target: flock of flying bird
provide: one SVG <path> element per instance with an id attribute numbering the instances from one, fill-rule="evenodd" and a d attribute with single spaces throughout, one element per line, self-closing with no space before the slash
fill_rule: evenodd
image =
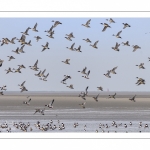
<path id="1" fill-rule="evenodd" d="M 38 24 L 36 23 L 33 28 L 28 27 L 24 32 L 21 32 L 22 34 L 21 38 L 19 39 L 15 37 L 10 40 L 7 38 L 2 38 L 1 45 L 2 47 L 5 43 L 6 45 L 10 43 L 15 45 L 15 40 L 16 40 L 22 45 L 20 49 L 18 46 L 16 50 L 12 50 L 12 52 L 17 53 L 15 54 L 25 53 L 23 49 L 24 49 L 25 45 L 32 46 L 31 41 L 30 39 L 28 43 L 26 40 L 26 36 L 30 35 L 28 33 L 31 28 L 33 32 L 38 32 L 37 27 Z M 47 81 L 47 77 L 49 76 L 49 73 L 45 74 L 46 69 L 42 70 L 39 70 L 38 64 L 38 60 L 37 59 L 35 63 L 33 66 L 29 66 L 30 68 L 31 69 L 35 71 L 39 71 L 35 76 L 39 77 L 40 80 Z M 49 30 L 47 30 L 43 31 L 49 34 L 47 36 L 50 38 L 54 38 L 54 30 L 58 25 L 63 24 L 59 21 L 54 21 L 53 19 L 54 24 L 51 26 Z M 23 64 L 21 65 L 17 65 L 20 66 L 16 69 L 12 68 L 14 69 L 9 68 L 5 70 L 7 75 L 9 72 L 16 73 L 21 73 L 21 69 L 26 68 Z M 79 71 L 77 71 L 81 73 L 83 78 L 89 79 L 90 71 L 89 69 L 87 72 L 87 67 L 86 67 Z M 109 78 L 111 78 L 110 73 L 115 74 L 117 75 L 116 70 L 118 66 L 115 67 L 107 71 L 104 75 Z M 81 45 L 78 46 L 78 48 L 74 48 L 75 43 L 74 43 L 69 47 L 65 47 L 68 49 L 72 51 L 82 52 L 81 49 Z M 99 41 L 97 41 L 92 44 L 91 40 L 88 38 L 83 40 L 90 44 L 90 46 L 96 49 L 98 49 L 97 45 Z M 82 92 L 78 95 L 84 100 L 86 100 L 86 97 L 88 92 L 88 85 L 85 90 L 85 92 Z M 112 27 L 107 23 L 99 23 L 104 26 L 101 32 L 105 32 L 108 28 Z M 19 84 L 21 91 L 19 92 L 28 91 L 24 84 L 25 84 L 26 81 L 22 82 L 24 83 Z M 66 34 L 65 38 L 70 41 L 72 41 L 72 38 L 75 38 L 73 34 L 73 32 L 69 33 L 71 34 Z M 138 85 L 145 84 L 145 80 L 142 78 L 137 77 L 138 80 L 137 80 L 136 84 Z M 64 77 L 61 82 L 63 84 L 67 84 L 66 81 L 72 77 L 69 75 L 64 75 Z M 51 49 L 49 48 L 49 44 L 47 41 L 46 44 L 42 45 L 41 52 L 45 51 L 47 49 Z M 85 24 L 81 25 L 87 28 L 90 28 L 90 24 L 91 20 L 90 18 Z M 121 45 L 116 42 L 115 46 L 111 48 L 116 51 L 119 51 L 119 46 Z M 45 108 L 43 109 L 36 109 L 36 110 L 34 114 L 38 112 L 44 115 L 44 112 Z M 116 34 L 111 35 L 117 38 L 122 38 L 120 34 L 122 33 L 122 30 L 115 35 Z M 134 53 L 137 49 L 141 49 L 141 47 L 137 45 L 133 45 L 133 51 Z M 131 27 L 128 23 L 123 23 L 123 29 L 125 29 Z M 6 85 L 2 86 L 4 87 L 0 87 L 1 91 L 0 94 L 3 95 L 3 91 L 6 90 Z M 140 63 L 139 65 L 135 65 L 142 69 L 145 69 L 144 64 L 145 63 Z M 70 65 L 70 59 L 67 59 L 63 61 L 62 62 L 68 65 Z M 50 107 L 48 108 L 53 108 L 54 98 L 51 103 L 45 106 Z M 126 41 L 121 43 L 125 46 L 130 46 L 129 41 Z M 106 19 L 110 24 L 115 22 L 111 17 L 110 19 Z M 39 35 L 34 37 L 35 38 L 37 42 L 42 39 Z M 6 56 L 9 57 L 9 58 L 8 62 L 16 58 L 13 56 Z M 67 88 L 74 89 L 73 84 L 69 85 L 66 86 L 69 87 Z M 93 96 L 94 100 L 98 102 L 98 98 L 99 94 L 98 95 L 94 97 Z M 109 95 L 109 98 L 115 98 L 116 94 L 116 93 L 113 95 Z M 29 101 L 23 103 L 28 105 L 30 104 L 31 98 L 30 97 Z M 4 61 L 5 60 L 0 60 L 0 66 L 1 68 Z M 84 103 L 80 104 L 84 109 L 85 107 L 86 101 Z M 128 99 L 135 102 L 135 97 Z M 101 86 L 96 88 L 99 88 L 97 89 L 103 91 L 103 89 Z M 150 62 L 150 57 L 149 60 Z"/>

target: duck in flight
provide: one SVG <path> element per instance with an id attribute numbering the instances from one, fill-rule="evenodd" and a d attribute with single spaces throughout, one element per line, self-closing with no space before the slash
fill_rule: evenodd
<path id="1" fill-rule="evenodd" d="M 7 70 L 6 74 L 10 73 L 8 72 L 13 72 L 9 66 L 8 70 L 5 69 L 6 72 Z"/>
<path id="2" fill-rule="evenodd" d="M 104 27 L 102 31 L 103 32 L 108 28 L 112 28 L 106 23 L 99 23 L 105 26 Z"/>
<path id="3" fill-rule="evenodd" d="M 37 42 L 41 39 L 43 39 L 39 36 L 35 36 L 34 39 L 35 37 Z"/>
<path id="4" fill-rule="evenodd" d="M 36 23 L 32 29 L 33 31 L 38 32 L 37 28 L 36 30 L 38 24 Z"/>
<path id="5" fill-rule="evenodd" d="M 105 19 L 111 23 L 109 24 L 114 23 L 116 22 L 112 19 L 112 18 L 108 19 Z"/>
<path id="6" fill-rule="evenodd" d="M 126 43 L 122 42 L 123 46 L 130 46 L 129 43 L 129 41 L 125 42 Z"/>
<path id="7" fill-rule="evenodd" d="M 43 44 L 42 47 L 43 47 L 42 52 L 47 49 L 51 49 L 48 47 L 49 43 L 47 41 L 45 47 Z"/>
<path id="8" fill-rule="evenodd" d="M 121 38 L 120 33 L 121 35 L 122 30 L 120 31 L 115 35 L 114 34 L 111 36 L 115 36 L 117 38 Z"/>
<path id="9" fill-rule="evenodd" d="M 86 108 L 85 107 L 86 102 L 79 104 L 82 108 Z"/>
<path id="10" fill-rule="evenodd" d="M 85 76 L 81 76 L 87 79 L 89 79 L 90 69 L 86 74 Z"/>
<path id="11" fill-rule="evenodd" d="M 91 44 L 89 45 L 96 49 L 98 49 L 97 44 L 99 41 L 96 41 L 93 45 Z"/>
<path id="12" fill-rule="evenodd" d="M 109 98 L 114 98 L 115 100 L 116 93 L 113 95 L 109 95 L 108 99 Z"/>
<path id="13" fill-rule="evenodd" d="M 135 65 L 139 67 L 139 69 L 142 68 L 140 69 L 145 69 L 144 64 L 145 63 L 140 63 L 139 65 Z"/>
<path id="14" fill-rule="evenodd" d="M 74 47 L 75 43 L 73 43 L 69 49 L 69 47 L 65 47 L 68 49 L 74 51 Z"/>
<path id="15" fill-rule="evenodd" d="M 66 86 L 69 87 L 67 88 L 74 89 L 73 84 L 69 85 L 71 86 Z"/>
<path id="16" fill-rule="evenodd" d="M 131 101 L 136 102 L 135 99 L 136 95 L 131 98 L 128 99 Z"/>
<path id="17" fill-rule="evenodd" d="M 101 86 L 96 88 L 99 88 L 97 89 L 103 91 L 103 88 Z"/>
<path id="18" fill-rule="evenodd" d="M 124 25 L 123 29 L 125 29 L 127 27 L 132 27 L 127 23 L 121 23 Z"/>
<path id="19" fill-rule="evenodd" d="M 112 71 L 108 70 L 106 74 L 104 74 L 106 77 L 111 78 L 110 73 Z"/>
<path id="20" fill-rule="evenodd" d="M 88 43 L 88 42 L 91 43 L 91 41 L 88 37 L 87 39 L 82 39 L 85 41 Z"/>
<path id="21" fill-rule="evenodd" d="M 29 29 L 32 29 L 29 27 L 24 31 L 26 32 L 21 32 L 22 34 L 29 35 L 28 33 Z"/>
<path id="22" fill-rule="evenodd" d="M 64 60 L 66 61 L 61 61 L 64 63 L 70 65 L 69 61 L 71 60 L 69 59 Z"/>
<path id="23" fill-rule="evenodd" d="M 82 24 L 82 26 L 84 26 L 88 28 L 90 28 L 90 25 L 89 27 L 91 19 L 90 19 L 85 23 L 87 24 Z"/>
<path id="24" fill-rule="evenodd" d="M 28 101 L 24 101 L 23 104 L 30 105 L 31 99 L 31 97 Z"/>
<path id="25" fill-rule="evenodd" d="M 141 49 L 142 48 L 137 45 L 133 45 L 132 48 L 133 46 L 133 51 L 134 53 L 137 49 Z"/>
<path id="26" fill-rule="evenodd" d="M 114 51 L 119 51 L 119 48 L 117 48 L 121 45 L 120 44 L 119 45 L 117 41 L 115 47 L 112 47 L 112 49 L 116 50 Z"/>
<path id="27" fill-rule="evenodd" d="M 44 105 L 49 108 L 53 108 L 54 99 L 53 98 L 52 103 L 51 101 L 48 105 Z"/>
<path id="28" fill-rule="evenodd" d="M 98 102 L 99 93 L 97 96 L 93 97 L 96 102 Z"/>

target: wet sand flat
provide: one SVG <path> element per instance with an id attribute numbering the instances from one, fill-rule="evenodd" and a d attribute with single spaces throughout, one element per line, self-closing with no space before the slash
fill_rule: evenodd
<path id="1" fill-rule="evenodd" d="M 55 123 L 59 120 L 66 123 L 67 129 L 61 132 L 83 132 L 83 126 L 81 129 L 81 126 L 76 130 L 72 128 L 74 122 L 79 122 L 82 126 L 86 124 L 90 127 L 88 132 L 94 132 L 98 126 L 100 122 L 112 124 L 110 123 L 114 120 L 118 122 L 127 123 L 129 124 L 130 121 L 134 122 L 134 126 L 136 129 L 132 127 L 128 130 L 131 132 L 139 132 L 138 123 L 140 121 L 145 122 L 150 124 L 150 118 L 149 120 L 150 112 L 150 99 L 146 94 L 146 98 L 141 98 L 138 95 L 136 99 L 135 97 L 136 103 L 129 100 L 133 95 L 129 96 L 123 94 L 124 98 L 118 97 L 116 95 L 116 99 L 110 98 L 109 100 L 107 95 L 100 95 L 97 102 L 92 98 L 93 94 L 86 97 L 86 100 L 84 100 L 80 97 L 74 95 L 72 96 L 66 95 L 68 96 L 60 95 L 31 95 L 30 98 L 32 99 L 29 106 L 23 103 L 23 101 L 28 101 L 27 95 L 4 95 L 0 97 L 0 124 L 6 121 L 10 124 L 21 121 L 24 122 L 30 122 L 33 126 L 38 120 L 46 124 L 48 122 L 52 119 Z M 39 113 L 34 114 L 36 108 L 40 108 L 42 109 L 45 107 L 44 116 Z M 44 106 L 50 103 L 53 99 L 55 100 L 53 106 L 53 110 Z M 78 105 L 86 101 L 85 109 Z M 116 131 L 124 132 L 125 131 L 123 127 Z M 34 132 L 39 132 L 39 130 L 34 127 Z M 150 130 L 144 130 L 143 128 L 143 132 L 149 132 Z M 114 132 L 115 128 L 110 129 Z M 57 132 L 60 132 L 58 129 Z M 93 126 L 95 127 L 93 130 Z M 13 131 L 16 132 L 16 130 Z"/>

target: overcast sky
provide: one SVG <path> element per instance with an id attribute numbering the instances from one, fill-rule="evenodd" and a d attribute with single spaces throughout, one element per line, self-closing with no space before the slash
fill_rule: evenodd
<path id="1" fill-rule="evenodd" d="M 35 32 L 30 29 L 26 38 L 27 43 L 30 39 L 32 46 L 25 45 L 24 49 L 25 53 L 17 54 L 11 51 L 16 49 L 17 47 L 21 47 L 20 43 L 15 39 L 15 44 L 11 44 L 0 46 L 1 53 L 0 58 L 5 61 L 0 69 L 1 73 L 1 79 L 0 86 L 7 85 L 7 91 L 20 91 L 18 84 L 20 84 L 24 81 L 26 81 L 25 86 L 29 91 L 83 91 L 89 85 L 89 91 L 97 91 L 97 86 L 102 86 L 105 92 L 109 89 L 109 91 L 149 91 L 150 79 L 150 62 L 148 62 L 148 57 L 150 57 L 150 22 L 149 18 L 113 18 L 116 23 L 110 23 L 106 20 L 107 18 L 1 18 L 0 31 L 0 38 L 6 38 L 10 39 L 14 37 L 20 38 L 23 32 L 29 27 L 33 28 L 36 22 L 38 23 L 37 30 L 40 32 Z M 37 59 L 39 59 L 38 66 L 42 71 L 46 68 L 45 76 L 48 72 L 49 75 L 46 82 L 40 80 L 34 74 L 39 72 L 30 69 L 29 66 L 33 66 Z M 53 24 L 52 20 L 60 21 L 63 25 L 58 25 L 55 29 L 54 39 L 48 38 L 45 30 L 49 30 Z M 5 70 L 9 67 L 17 69 L 18 65 L 22 64 L 27 68 L 25 69 L 21 69 L 22 73 L 12 73 L 6 74 Z M 87 71 L 90 70 L 91 72 L 88 79 L 83 78 L 81 73 L 79 73 L 86 65 Z M 110 74 L 112 78 L 108 78 L 103 75 L 109 70 L 117 66 L 119 67 L 116 70 L 117 74 Z M 98 40 L 98 49 L 95 49 L 83 40 L 88 37 L 92 42 L 92 44 Z M 75 42 L 74 48 L 77 48 L 80 44 L 82 53 L 68 50 L 66 47 L 70 47 Z M 145 78 L 146 84 L 138 86 L 135 84 L 137 80 L 136 77 Z M 71 33 L 72 31 L 75 37 L 71 41 L 65 40 L 65 34 Z M 69 75 L 73 78 L 67 80 L 67 85 L 61 83 L 61 81 L 64 77 L 64 75 Z M 105 30 L 107 31 L 102 32 L 103 26 L 99 23 L 104 23 L 104 22 L 109 24 L 112 27 Z M 116 42 L 120 43 L 119 52 L 110 48 L 115 46 Z M 49 42 L 49 49 L 42 52 L 42 45 L 46 45 L 46 42 Z M 90 19 L 91 19 L 90 28 L 87 28 L 81 25 L 87 23 L 85 22 Z M 143 62 L 146 69 L 140 69 L 134 65 L 138 65 Z M 138 45 L 142 48 L 134 52 L 132 45 Z M 119 33 L 122 29 L 122 33 L 120 35 L 122 39 L 117 38 L 111 35 Z M 128 23 L 132 27 L 123 29 L 123 23 Z M 129 40 L 130 47 L 120 44 Z M 13 55 L 16 59 L 9 61 L 7 56 Z M 70 65 L 62 63 L 66 59 L 70 59 Z M 38 36 L 37 35 L 43 38 L 37 42 L 34 36 Z M 66 86 L 73 83 L 74 89 L 67 88 Z"/>

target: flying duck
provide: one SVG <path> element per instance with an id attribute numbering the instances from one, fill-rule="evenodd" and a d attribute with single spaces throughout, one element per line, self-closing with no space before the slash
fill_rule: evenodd
<path id="1" fill-rule="evenodd" d="M 73 88 L 73 84 L 69 85 L 71 86 L 66 86 L 69 87 L 71 89 L 75 89 Z"/>
<path id="2" fill-rule="evenodd" d="M 115 23 L 115 21 L 111 18 L 109 19 L 105 19 L 111 23 Z"/>
<path id="3" fill-rule="evenodd" d="M 65 37 L 67 40 L 72 41 L 71 37 Z"/>
<path id="4" fill-rule="evenodd" d="M 90 47 L 91 46 L 94 48 L 98 49 L 97 44 L 99 41 L 96 41 L 92 46 L 90 43 Z"/>
<path id="5" fill-rule="evenodd" d="M 78 48 L 74 48 L 74 50 L 76 50 L 78 52 L 83 52 L 80 50 L 81 48 L 80 44 Z"/>
<path id="6" fill-rule="evenodd" d="M 5 44 L 9 44 L 10 40 L 7 38 L 1 38 L 3 39 L 2 42 L 1 46 L 3 46 Z"/>
<path id="7" fill-rule="evenodd" d="M 118 47 L 121 45 L 119 43 L 118 45 L 117 41 L 115 47 L 112 47 L 112 49 L 116 50 L 114 51 L 119 51 Z"/>
<path id="8" fill-rule="evenodd" d="M 34 36 L 34 39 L 35 37 L 38 43 L 39 39 L 43 39 L 39 36 Z"/>
<path id="9" fill-rule="evenodd" d="M 24 85 L 22 89 L 20 92 L 27 91 L 28 91 Z"/>
<path id="10" fill-rule="evenodd" d="M 106 77 L 111 78 L 110 73 L 112 71 L 108 70 L 106 74 L 104 74 Z"/>
<path id="11" fill-rule="evenodd" d="M 42 48 L 42 52 L 46 49 L 51 49 L 48 47 L 49 43 L 47 41 L 45 46 L 42 45 L 43 49 Z"/>
<path id="12" fill-rule="evenodd" d="M 61 22 L 52 20 L 52 22 L 55 22 L 53 26 L 54 29 L 57 25 L 62 24 Z"/>
<path id="13" fill-rule="evenodd" d="M 47 105 L 44 106 L 47 106 L 49 108 L 53 108 L 54 99 L 53 98 L 52 102 Z"/>
<path id="14" fill-rule="evenodd" d="M 25 51 L 23 51 L 23 48 L 26 46 L 25 45 L 21 46 L 21 47 L 18 51 L 18 52 L 23 53 L 25 53 Z"/>
<path id="15" fill-rule="evenodd" d="M 120 35 L 122 31 L 123 30 L 120 31 L 115 35 L 114 34 L 112 35 L 117 37 L 117 38 L 121 38 Z"/>
<path id="16" fill-rule="evenodd" d="M 136 95 L 131 98 L 128 99 L 131 101 L 136 102 L 135 99 Z"/>
<path id="17" fill-rule="evenodd" d="M 45 30 L 44 32 L 46 32 L 50 34 L 52 32 L 53 32 L 54 25 L 53 27 L 53 24 L 49 30 Z"/>
<path id="18" fill-rule="evenodd" d="M 98 98 L 99 94 L 97 96 L 93 97 L 96 102 L 98 102 Z"/>
<path id="19" fill-rule="evenodd" d="M 111 27 L 106 23 L 99 23 L 105 26 L 104 27 L 102 31 L 103 33 L 108 27 L 111 28 Z"/>
<path id="20" fill-rule="evenodd" d="M 23 83 L 19 85 L 18 83 L 18 86 L 20 86 L 20 89 L 23 89 L 24 85 L 26 81 L 23 82 Z"/>
<path id="21" fill-rule="evenodd" d="M 109 95 L 108 99 L 109 98 L 114 98 L 115 100 L 116 93 L 113 95 Z"/>
<path id="22" fill-rule="evenodd" d="M 6 56 L 10 58 L 9 59 L 8 61 L 11 61 L 12 59 L 16 59 L 12 56 Z"/>
<path id="23" fill-rule="evenodd" d="M 13 72 L 9 66 L 8 70 L 4 70 L 7 71 L 6 74 L 10 73 L 8 72 Z"/>
<path id="24" fill-rule="evenodd" d="M 17 38 L 15 37 L 11 39 L 10 42 L 10 43 L 15 44 L 14 40 Z"/>
<path id="25" fill-rule="evenodd" d="M 18 73 L 16 72 L 21 73 L 20 68 L 21 70 L 20 66 L 18 69 L 14 69 L 14 68 L 11 70 L 16 70 L 12 73 Z"/>
<path id="26" fill-rule="evenodd" d="M 86 102 L 79 104 L 79 105 L 83 107 L 81 108 L 85 108 L 85 107 Z"/>
<path id="27" fill-rule="evenodd" d="M 141 69 L 139 68 L 145 69 L 144 64 L 145 63 L 140 63 L 140 65 L 135 65 L 140 67 L 138 68 Z"/>
<path id="28" fill-rule="evenodd" d="M 67 34 L 65 35 L 71 38 L 75 38 L 73 34 L 73 32 L 69 33 L 71 34 Z"/>
<path id="29" fill-rule="evenodd" d="M 47 75 L 42 78 L 38 78 L 41 80 L 46 81 L 48 80 L 46 80 L 49 75 L 49 72 Z"/>
<path id="30" fill-rule="evenodd" d="M 86 100 L 85 95 L 86 97 L 86 93 L 85 92 L 81 92 L 78 97 L 80 97 L 85 100 Z"/>
<path id="31" fill-rule="evenodd" d="M 77 71 L 80 72 L 83 74 L 86 74 L 86 71 L 87 67 L 85 67 L 85 69 L 84 67 L 82 71 Z"/>
<path id="32" fill-rule="evenodd" d="M 54 39 L 53 35 L 54 33 L 54 31 L 52 32 L 48 35 L 45 36 L 49 36 L 47 37 L 52 38 Z"/>
<path id="33" fill-rule="evenodd" d="M 26 43 L 26 45 L 31 46 L 33 46 L 31 44 L 31 40 L 28 41 L 30 42 Z"/>
<path id="34" fill-rule="evenodd" d="M 8 86 L 4 85 L 1 87 L 0 86 L 1 91 L 4 90 L 6 91 L 7 90 L 6 87 Z"/>
<path id="35" fill-rule="evenodd" d="M 96 88 L 99 88 L 97 89 L 103 91 L 103 88 L 101 86 Z"/>
<path id="36" fill-rule="evenodd" d="M 82 26 L 84 26 L 88 28 L 90 28 L 89 24 L 90 24 L 91 19 L 90 19 L 85 23 L 87 24 L 82 24 Z"/>
<path id="37" fill-rule="evenodd" d="M 125 46 L 130 46 L 129 43 L 129 41 L 125 42 L 126 43 L 122 42 L 123 46 L 124 46 L 127 45 Z"/>
<path id="38" fill-rule="evenodd" d="M 90 69 L 86 74 L 85 76 L 81 76 L 87 79 L 89 79 L 89 77 L 88 77 L 90 73 Z"/>
<path id="39" fill-rule="evenodd" d="M 25 104 L 30 105 L 31 97 L 28 101 L 24 101 L 23 104 Z"/>
<path id="40" fill-rule="evenodd" d="M 36 30 L 38 24 L 36 23 L 32 29 L 33 31 L 38 32 L 37 28 Z"/>
<path id="41" fill-rule="evenodd" d="M 125 29 L 127 27 L 132 27 L 130 25 L 126 23 L 121 23 L 124 25 L 123 29 Z"/>
<path id="42" fill-rule="evenodd" d="M 114 68 L 110 70 L 110 73 L 117 74 L 115 71 L 117 68 L 118 67 L 114 67 Z"/>
<path id="43" fill-rule="evenodd" d="M 39 60 L 37 60 L 34 65 L 35 66 L 29 66 L 31 70 L 32 69 L 33 70 L 38 71 L 39 68 L 37 67 L 38 61 Z"/>
<path id="44" fill-rule="evenodd" d="M 21 32 L 22 34 L 29 35 L 28 33 L 29 29 L 32 29 L 29 27 L 24 31 L 26 32 Z"/>
<path id="45" fill-rule="evenodd" d="M 91 43 L 90 39 L 88 38 L 86 39 L 82 39 L 85 41 L 88 43 L 88 42 Z"/>
<path id="46" fill-rule="evenodd" d="M 69 61 L 71 60 L 69 59 L 64 60 L 66 61 L 61 61 L 64 63 L 70 65 Z"/>
<path id="47" fill-rule="evenodd" d="M 133 45 L 132 48 L 133 46 L 133 51 L 134 53 L 137 49 L 141 49 L 142 48 L 137 45 Z"/>
<path id="48" fill-rule="evenodd" d="M 17 54 L 21 54 L 19 52 L 19 47 L 16 47 L 18 48 L 14 51 L 13 49 L 12 52 L 14 52 Z"/>
<path id="49" fill-rule="evenodd" d="M 75 44 L 74 42 L 69 49 L 69 47 L 65 47 L 68 49 L 74 51 L 74 48 L 73 48 Z"/>
<path id="50" fill-rule="evenodd" d="M 23 65 L 18 65 L 20 69 L 25 68 L 23 69 L 27 68 L 22 64 Z"/>

